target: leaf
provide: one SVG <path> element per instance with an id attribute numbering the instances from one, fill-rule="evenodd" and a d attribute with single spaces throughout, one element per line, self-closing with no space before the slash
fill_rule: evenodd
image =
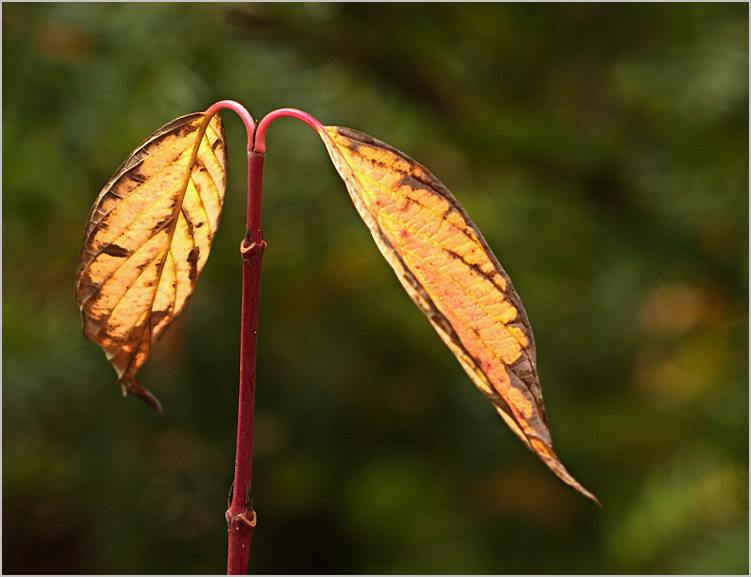
<path id="1" fill-rule="evenodd" d="M 135 374 L 148 358 L 152 346 L 185 308 L 193 292 L 196 281 L 206 262 L 222 209 L 226 179 L 226 145 L 223 125 L 218 114 L 209 120 L 203 113 L 195 113 L 174 120 L 156 131 L 131 154 L 99 194 L 88 217 L 78 266 L 75 297 L 82 313 L 84 335 L 101 347 L 116 370 L 124 395 L 134 394 L 143 398 L 161 412 L 159 401 L 136 380 Z"/>
<path id="2" fill-rule="evenodd" d="M 347 128 L 328 126 L 321 135 L 336 169 L 343 180 L 360 215 L 370 230 L 377 245 L 409 295 L 426 316 L 478 388 L 489 399 L 508 426 L 561 480 L 597 503 L 596 497 L 579 484 L 562 464 L 553 449 L 537 374 L 535 344 L 525 310 L 509 278 L 491 251 L 480 232 L 451 193 L 426 169 L 396 149 L 365 134 Z"/>

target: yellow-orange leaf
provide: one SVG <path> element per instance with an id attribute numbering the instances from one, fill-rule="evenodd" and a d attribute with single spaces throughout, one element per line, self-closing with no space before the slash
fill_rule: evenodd
<path id="1" fill-rule="evenodd" d="M 206 262 L 222 209 L 226 179 L 226 149 L 224 129 L 218 114 L 208 120 L 202 112 L 176 119 L 156 131 L 131 154 L 99 194 L 89 215 L 79 259 L 75 295 L 82 312 L 84 335 L 101 347 L 116 370 L 125 395 L 137 394 L 161 411 L 158 401 L 135 378 L 135 374 L 148 358 L 151 346 L 183 311 L 194 289 L 196 281 Z"/>
<path id="2" fill-rule="evenodd" d="M 344 181 L 357 210 L 370 230 L 377 245 L 410 296 L 427 317 L 476 385 L 492 403 L 511 430 L 563 481 L 596 502 L 596 498 L 576 481 L 562 464 L 553 449 L 537 374 L 534 339 L 524 308 L 508 277 L 476 227 L 453 195 L 426 169 L 399 151 L 369 136 L 350 129 L 330 126 L 321 135 L 336 169 Z"/>

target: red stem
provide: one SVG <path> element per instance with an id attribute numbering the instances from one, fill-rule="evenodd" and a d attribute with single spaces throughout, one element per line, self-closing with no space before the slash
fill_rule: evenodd
<path id="1" fill-rule="evenodd" d="M 248 159 L 248 228 L 240 248 L 243 261 L 243 274 L 240 379 L 237 442 L 232 500 L 226 515 L 229 529 L 228 566 L 227 573 L 231 575 L 243 575 L 247 573 L 250 545 L 256 521 L 251 495 L 251 484 L 254 412 L 256 377 L 257 335 L 262 256 L 266 245 L 262 238 L 261 219 L 261 204 L 262 176 L 264 156 L 249 152 Z"/>
<path id="2" fill-rule="evenodd" d="M 294 117 L 306 123 L 324 137 L 328 136 L 322 124 L 308 114 L 296 109 L 280 109 L 272 112 L 262 119 L 257 129 L 251 116 L 245 108 L 237 102 L 226 100 L 215 103 L 205 112 L 207 121 L 221 109 L 231 109 L 243 119 L 248 135 L 248 175 L 247 230 L 240 248 L 243 261 L 243 270 L 240 381 L 237 440 L 233 489 L 229 508 L 226 513 L 229 534 L 228 543 L 228 563 L 227 574 L 232 575 L 247 574 L 250 545 L 256 523 L 256 517 L 251 496 L 252 453 L 256 374 L 257 342 L 261 263 L 266 244 L 263 239 L 261 213 L 263 168 L 265 156 L 265 135 L 268 125 L 275 119 L 283 116 Z"/>
<path id="3" fill-rule="evenodd" d="M 263 252 L 266 245 L 262 237 L 261 221 L 263 154 L 252 153 L 255 130 L 255 123 L 246 109 L 237 102 L 226 100 L 215 103 L 205 113 L 208 119 L 222 109 L 231 109 L 243 119 L 248 135 L 248 168 L 247 231 L 240 248 L 243 264 L 240 376 L 237 437 L 234 481 L 230 505 L 225 515 L 228 526 L 228 574 L 247 574 L 250 545 L 256 521 L 251 495 L 252 456 L 256 371 L 258 314 L 260 290 L 260 275 Z"/>

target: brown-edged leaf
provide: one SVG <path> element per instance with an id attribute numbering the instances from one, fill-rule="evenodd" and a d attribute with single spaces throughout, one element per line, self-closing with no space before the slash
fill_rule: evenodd
<path id="1" fill-rule="evenodd" d="M 427 317 L 476 385 L 492 403 L 508 426 L 561 480 L 597 503 L 596 497 L 579 484 L 562 464 L 553 449 L 537 374 L 535 346 L 531 328 L 522 304 L 509 278 L 491 251 L 480 232 L 451 193 L 426 169 L 396 149 L 365 134 L 346 128 L 328 126 L 321 135 L 336 169 L 344 181 L 357 210 L 370 230 L 377 245 L 410 296 Z"/>
<path id="2" fill-rule="evenodd" d="M 209 121 L 203 113 L 195 113 L 174 120 L 156 131 L 131 154 L 99 194 L 88 217 L 78 266 L 75 296 L 82 313 L 84 335 L 101 347 L 116 370 L 125 395 L 132 394 L 140 396 L 161 411 L 158 401 L 135 378 L 135 374 L 148 358 L 151 346 L 183 311 L 194 289 L 196 281 L 206 262 L 222 209 L 226 179 L 226 149 L 224 129 L 218 114 Z"/>

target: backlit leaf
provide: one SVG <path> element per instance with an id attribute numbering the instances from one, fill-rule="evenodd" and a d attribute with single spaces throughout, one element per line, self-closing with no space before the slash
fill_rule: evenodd
<path id="1" fill-rule="evenodd" d="M 209 121 L 202 112 L 176 119 L 156 131 L 131 154 L 99 194 L 89 215 L 79 259 L 75 296 L 82 313 L 84 335 L 101 347 L 116 370 L 125 395 L 132 394 L 140 396 L 161 411 L 158 401 L 135 378 L 136 373 L 148 358 L 151 347 L 185 308 L 207 259 L 220 216 L 225 192 L 226 149 L 224 129 L 218 114 Z"/>
<path id="2" fill-rule="evenodd" d="M 597 498 L 581 486 L 563 466 L 553 449 L 537 374 L 535 344 L 525 310 L 508 277 L 476 227 L 453 195 L 426 169 L 399 151 L 367 135 L 343 127 L 327 127 L 321 135 L 336 169 L 344 181 L 357 210 L 370 230 L 377 245 L 410 296 L 426 316 L 476 385 L 492 403 L 511 430 L 563 481 L 596 502 Z"/>

